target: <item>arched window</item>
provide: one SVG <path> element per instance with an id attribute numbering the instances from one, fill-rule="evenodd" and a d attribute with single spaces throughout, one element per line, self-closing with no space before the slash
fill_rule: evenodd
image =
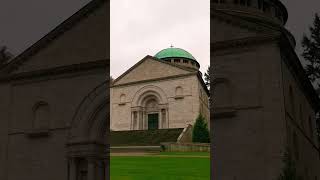
<path id="1" fill-rule="evenodd" d="M 177 86 L 179 87 L 176 87 L 175 94 L 177 96 L 183 96 L 183 88 L 181 86 Z"/>
<path id="2" fill-rule="evenodd" d="M 33 123 L 32 127 L 35 129 L 48 129 L 50 124 L 49 124 L 50 122 L 49 117 L 50 119 L 50 112 L 49 105 L 47 103 L 43 102 L 40 102 L 36 104 L 33 109 Z"/>
<path id="3" fill-rule="evenodd" d="M 125 103 L 126 99 L 126 95 L 125 94 L 121 94 L 120 97 L 120 103 Z"/>

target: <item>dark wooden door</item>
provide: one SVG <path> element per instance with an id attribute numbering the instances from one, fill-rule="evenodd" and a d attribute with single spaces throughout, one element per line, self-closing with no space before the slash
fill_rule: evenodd
<path id="1" fill-rule="evenodd" d="M 148 129 L 152 130 L 153 129 L 158 129 L 159 127 L 159 118 L 158 113 L 154 113 L 156 114 L 148 114 Z"/>

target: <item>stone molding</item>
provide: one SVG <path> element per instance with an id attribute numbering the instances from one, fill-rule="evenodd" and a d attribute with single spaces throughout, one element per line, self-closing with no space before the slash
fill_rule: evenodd
<path id="1" fill-rule="evenodd" d="M 47 69 L 43 69 L 27 72 L 23 72 L 21 73 L 4 75 L 0 76 L 0 82 L 23 80 L 25 80 L 35 78 L 46 78 L 43 80 L 48 80 L 48 78 L 52 78 L 56 76 L 67 75 L 84 72 L 85 71 L 100 69 L 105 72 L 108 66 L 109 65 L 108 60 L 98 60 L 92 62 L 77 64 L 70 65 L 57 67 Z"/>

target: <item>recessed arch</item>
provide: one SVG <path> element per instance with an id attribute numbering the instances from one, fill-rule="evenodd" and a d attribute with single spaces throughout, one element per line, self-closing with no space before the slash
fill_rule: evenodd
<path id="1" fill-rule="evenodd" d="M 138 91 L 136 93 L 132 101 L 132 107 L 140 106 L 143 102 L 144 99 L 148 96 L 152 96 L 156 97 L 159 102 L 159 104 L 166 104 L 168 103 L 166 94 L 164 92 L 162 89 L 156 86 L 152 85 L 147 85 L 149 86 L 145 86 Z"/>
<path id="2" fill-rule="evenodd" d="M 107 89 L 108 91 L 107 83 L 103 83 L 97 87 L 86 96 L 79 105 L 70 125 L 69 137 L 68 142 L 85 141 L 99 141 L 104 142 L 105 135 L 107 131 L 107 127 L 109 120 L 109 112 L 108 114 L 109 106 L 109 99 L 107 95 Z"/>

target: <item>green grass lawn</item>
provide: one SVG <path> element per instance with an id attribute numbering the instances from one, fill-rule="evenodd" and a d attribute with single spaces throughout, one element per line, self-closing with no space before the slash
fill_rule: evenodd
<path id="1" fill-rule="evenodd" d="M 111 180 L 210 180 L 210 162 L 209 153 L 161 153 L 158 155 L 165 155 L 163 156 L 124 156 L 126 157 L 111 156 L 110 169 L 111 176 Z M 191 157 L 193 156 L 203 156 L 201 157 Z"/>

